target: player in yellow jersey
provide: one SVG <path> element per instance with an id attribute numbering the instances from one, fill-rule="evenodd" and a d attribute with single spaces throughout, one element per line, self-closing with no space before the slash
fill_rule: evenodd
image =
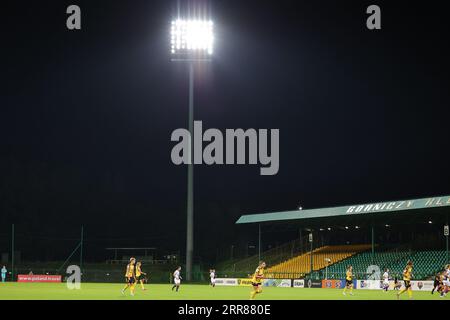
<path id="1" fill-rule="evenodd" d="M 412 299 L 412 294 L 411 281 L 413 274 L 412 275 L 413 267 L 413 262 L 410 260 L 409 260 L 404 270 L 403 271 L 403 279 L 405 288 L 404 288 L 397 293 L 397 299 L 399 299 L 400 295 L 405 292 L 407 292 L 410 299 Z"/>
<path id="2" fill-rule="evenodd" d="M 137 262 L 136 267 L 136 279 L 137 281 L 140 285 L 142 290 L 146 290 L 144 286 L 144 280 L 146 280 L 146 273 L 142 272 L 141 267 L 141 262 Z"/>
<path id="3" fill-rule="evenodd" d="M 346 282 L 345 287 L 343 291 L 343 295 L 346 295 L 346 292 L 348 288 L 350 291 L 350 295 L 353 295 L 353 270 L 351 265 L 347 267 L 346 274 Z"/>
<path id="4" fill-rule="evenodd" d="M 256 295 L 262 292 L 262 281 L 264 278 L 264 270 L 267 264 L 263 261 L 261 261 L 258 266 L 252 278 L 252 291 L 250 295 L 250 299 L 254 299 Z"/>
<path id="5" fill-rule="evenodd" d="M 131 256 L 129 264 L 128 263 L 125 275 L 127 285 L 122 289 L 122 294 L 124 294 L 126 289 L 130 287 L 130 293 L 133 297 L 134 296 L 136 277 L 135 266 L 136 260 L 133 256 L 132 258 Z"/>

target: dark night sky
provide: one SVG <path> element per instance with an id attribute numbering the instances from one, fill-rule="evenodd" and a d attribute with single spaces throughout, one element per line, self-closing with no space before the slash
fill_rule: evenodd
<path id="1" fill-rule="evenodd" d="M 300 204 L 305 208 L 450 194 L 449 117 L 450 98 L 449 81 L 448 17 L 438 1 L 429 1 L 419 7 L 405 1 L 237 1 L 209 1 L 217 37 L 213 62 L 198 68 L 196 76 L 195 119 L 202 120 L 205 128 L 280 128 L 280 172 L 274 176 L 259 176 L 259 166 L 195 167 L 196 255 L 213 258 L 217 249 L 255 237 L 248 229 L 235 227 L 234 223 L 241 214 L 295 209 Z M 89 246 L 155 246 L 169 250 L 185 250 L 186 167 L 171 164 L 171 131 L 188 125 L 188 75 L 186 65 L 169 61 L 169 23 L 176 12 L 176 2 L 139 0 L 53 1 L 33 1 L 9 2 L 2 11 L 0 147 L 0 202 L 2 250 L 6 250 L 10 224 L 14 222 L 23 239 L 51 239 L 77 237 L 80 225 L 85 224 L 89 258 Z M 68 31 L 65 24 L 67 7 L 77 3 L 82 9 L 82 31 Z M 382 10 L 382 30 L 370 31 L 365 26 L 367 5 L 379 4 Z M 27 242 L 23 240 L 21 249 L 26 253 Z"/>

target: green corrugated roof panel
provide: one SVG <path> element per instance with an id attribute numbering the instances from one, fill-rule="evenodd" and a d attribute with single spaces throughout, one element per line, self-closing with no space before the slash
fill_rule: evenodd
<path id="1" fill-rule="evenodd" d="M 235 224 L 243 224 L 295 220 L 312 219 L 317 218 L 339 216 L 346 216 L 366 214 L 373 214 L 385 212 L 394 212 L 408 210 L 431 208 L 439 207 L 450 206 L 450 196 L 441 196 L 437 197 L 427 198 L 382 202 L 364 204 L 315 209 L 288 211 L 259 214 L 242 215 Z"/>

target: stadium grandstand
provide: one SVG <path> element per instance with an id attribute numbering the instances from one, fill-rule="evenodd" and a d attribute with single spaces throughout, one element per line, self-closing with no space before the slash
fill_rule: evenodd
<path id="1" fill-rule="evenodd" d="M 305 253 L 279 263 L 268 269 L 268 277 L 273 274 L 273 278 L 285 277 L 292 278 L 300 278 L 311 271 L 311 270 L 316 271 L 320 270 L 326 267 L 328 263 L 332 262 L 337 263 L 342 261 L 362 251 L 370 249 L 370 245 L 344 245 L 338 246 L 326 246 L 315 249 L 310 253 Z M 312 255 L 313 260 L 310 259 Z"/>
<path id="2" fill-rule="evenodd" d="M 218 277 L 247 278 L 253 274 L 260 259 L 267 262 L 266 277 L 276 279 L 343 279 L 347 265 L 353 265 L 355 276 L 359 279 L 368 278 L 374 271 L 368 267 L 376 265 L 382 270 L 388 268 L 393 276 L 400 276 L 407 260 L 412 259 L 415 265 L 414 271 L 416 279 L 429 279 L 449 261 L 448 238 L 445 234 L 445 226 L 448 226 L 450 213 L 450 196 L 382 202 L 317 209 L 308 209 L 241 216 L 236 223 L 240 230 L 247 227 L 245 234 L 254 239 L 251 251 L 238 253 L 235 247 L 230 256 L 218 259 L 213 264 L 209 261 L 196 260 L 193 271 L 193 282 L 204 282 L 208 277 L 208 268 L 214 265 Z M 8 247 L 3 250 L 2 262 L 14 261 L 9 270 L 8 279 L 14 279 L 19 274 L 45 274 L 66 276 L 66 267 L 73 264 L 82 266 L 83 280 L 89 282 L 123 282 L 124 268 L 132 255 L 143 263 L 143 268 L 153 283 L 170 283 L 173 270 L 180 264 L 183 266 L 184 257 L 178 252 L 151 247 L 120 246 L 120 241 L 105 241 L 101 239 L 89 238 L 85 241 L 75 235 L 61 237 L 57 235 L 35 236 L 16 228 L 16 232 L 1 234 L 2 243 L 15 245 L 15 257 L 8 256 Z M 31 250 L 40 246 L 47 246 L 49 259 L 34 259 Z M 86 247 L 100 258 L 96 260 L 83 258 L 82 247 Z M 57 251 L 50 244 L 55 241 L 65 244 L 65 250 Z"/>
<path id="3" fill-rule="evenodd" d="M 258 253 L 253 256 L 223 266 L 223 274 L 251 274 L 258 260 L 264 260 L 268 265 L 268 274 L 274 278 L 343 279 L 347 265 L 352 265 L 357 279 L 367 279 L 376 271 L 375 266 L 380 270 L 388 268 L 393 276 L 400 276 L 408 259 L 415 263 L 415 279 L 429 279 L 449 261 L 448 234 L 448 227 L 450 212 L 450 196 L 435 197 L 344 206 L 319 209 L 302 210 L 244 215 L 237 220 L 236 225 L 258 225 Z M 299 238 L 266 251 L 262 250 L 263 235 L 278 228 L 282 230 L 293 229 L 298 230 Z"/>

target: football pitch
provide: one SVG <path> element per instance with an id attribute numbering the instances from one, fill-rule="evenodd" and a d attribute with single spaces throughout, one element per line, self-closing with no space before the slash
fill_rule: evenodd
<path id="1" fill-rule="evenodd" d="M 128 289 L 125 295 L 121 295 L 122 284 L 88 283 L 81 284 L 81 290 L 69 290 L 65 284 L 41 283 L 0 283 L 0 300 L 184 300 L 249 300 L 250 287 L 212 287 L 208 285 L 182 285 L 179 292 L 171 291 L 171 284 L 148 284 L 145 291 L 137 287 L 135 296 L 130 296 Z M 263 287 L 263 292 L 254 300 L 397 300 L 395 291 L 384 292 L 380 290 L 354 290 L 354 296 L 344 295 L 340 289 Z M 426 292 L 414 292 L 413 300 L 448 300 L 450 297 L 440 298 L 438 293 L 433 294 Z M 399 299 L 408 300 L 407 294 L 405 292 Z"/>

